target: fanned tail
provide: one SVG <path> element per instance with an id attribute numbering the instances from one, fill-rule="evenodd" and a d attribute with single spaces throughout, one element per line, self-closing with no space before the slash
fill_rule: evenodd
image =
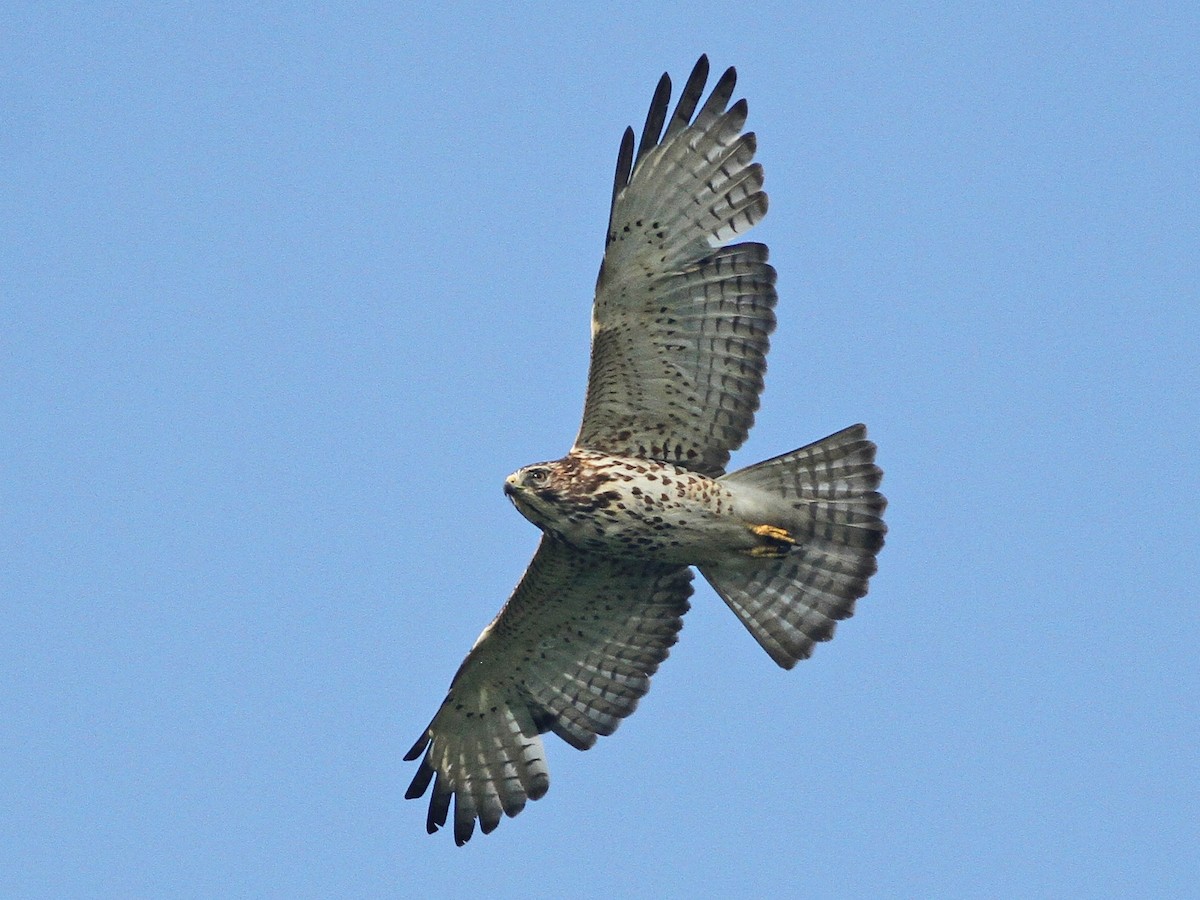
<path id="1" fill-rule="evenodd" d="M 887 501 L 878 491 L 883 472 L 874 464 L 876 446 L 866 439 L 866 427 L 860 424 L 787 454 L 724 476 L 721 480 L 734 494 L 739 516 L 784 531 L 796 543 L 768 556 L 737 555 L 721 562 L 700 567 L 700 571 L 777 664 L 788 669 L 812 653 L 815 643 L 831 639 L 837 621 L 853 615 L 855 601 L 867 593 L 869 577 L 876 572 L 876 555 L 883 545 L 886 527 L 881 517 Z"/>

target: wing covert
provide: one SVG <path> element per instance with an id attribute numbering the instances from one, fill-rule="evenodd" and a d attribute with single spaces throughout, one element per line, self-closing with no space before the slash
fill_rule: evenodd
<path id="1" fill-rule="evenodd" d="M 583 422 L 574 446 L 620 455 L 661 459 L 710 475 L 721 475 L 731 452 L 745 440 L 759 404 L 770 334 L 775 327 L 775 271 L 767 262 L 767 248 L 760 243 L 723 244 L 749 230 L 767 211 L 761 166 L 754 162 L 755 134 L 742 132 L 747 110 L 744 99 L 728 106 L 736 80 L 735 69 L 727 69 L 697 113 L 708 73 L 708 59 L 701 57 L 683 89 L 674 113 L 667 119 L 671 80 L 664 75 L 654 95 L 635 157 L 633 130 L 625 132 L 619 153 L 604 257 L 597 283 L 592 325 L 592 353 Z"/>
<path id="2" fill-rule="evenodd" d="M 503 815 L 515 816 L 529 799 L 539 799 L 548 790 L 549 778 L 540 734 L 552 731 L 578 749 L 588 749 L 600 735 L 611 734 L 649 689 L 650 679 L 675 642 L 692 591 L 690 568 L 595 556 L 545 536 L 527 570 L 507 604 L 480 636 L 454 678 L 441 708 L 404 759 L 423 757 L 405 797 L 420 797 L 433 785 L 426 828 L 431 834 L 446 823 L 453 797 L 455 841 L 461 845 L 471 837 L 477 819 L 484 834 L 494 830 Z"/>

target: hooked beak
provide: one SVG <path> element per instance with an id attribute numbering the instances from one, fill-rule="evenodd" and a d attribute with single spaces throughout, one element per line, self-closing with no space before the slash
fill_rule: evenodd
<path id="1" fill-rule="evenodd" d="M 518 511 L 525 515 L 528 507 L 528 496 L 526 491 L 519 485 L 516 472 L 506 478 L 503 488 L 505 495 Z"/>

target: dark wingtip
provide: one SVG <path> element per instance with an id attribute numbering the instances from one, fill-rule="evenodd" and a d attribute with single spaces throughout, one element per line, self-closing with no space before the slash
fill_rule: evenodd
<path id="1" fill-rule="evenodd" d="M 402 757 L 406 761 L 413 761 L 424 752 L 430 741 L 431 737 L 428 728 L 407 753 Z"/>
<path id="2" fill-rule="evenodd" d="M 710 69 L 709 59 L 707 54 L 701 54 L 697 60 L 687 80 L 686 85 L 701 90 L 708 77 Z"/>
<path id="3" fill-rule="evenodd" d="M 499 819 L 491 820 L 490 821 L 481 819 L 480 822 L 480 829 L 483 834 L 489 834 L 497 828 L 500 820 Z"/>
<path id="4" fill-rule="evenodd" d="M 687 127 L 703 94 L 703 90 L 709 74 L 709 63 L 707 55 L 702 54 L 696 63 L 685 84 L 663 138 L 664 143 L 680 131 Z"/>
<path id="5" fill-rule="evenodd" d="M 612 218 L 617 198 L 621 191 L 629 182 L 633 162 L 634 132 L 632 127 L 626 127 L 620 144 L 614 179 L 610 208 L 610 213 L 607 234 L 611 240 L 612 228 Z"/>
<path id="6" fill-rule="evenodd" d="M 647 114 L 638 148 L 634 165 L 638 163 L 652 148 L 658 144 L 666 118 L 672 87 L 671 80 L 668 73 L 664 72 L 657 85 L 650 105 Z"/>
<path id="7" fill-rule="evenodd" d="M 687 85 L 693 85 L 698 83 L 702 87 L 707 80 L 710 69 L 710 63 L 707 54 L 702 53 L 698 58 L 691 72 L 687 81 Z"/>
<path id="8" fill-rule="evenodd" d="M 456 820 L 454 837 L 456 846 L 460 847 L 466 844 L 473 835 L 475 820 L 473 819 L 466 820 L 466 824 L 461 825 Z"/>
<path id="9" fill-rule="evenodd" d="M 429 763 L 428 759 L 422 761 L 405 794 L 405 799 L 416 799 L 422 796 L 426 791 L 434 775 L 434 769 Z"/>
<path id="10" fill-rule="evenodd" d="M 427 833 L 433 834 L 446 823 L 453 791 L 448 788 L 440 776 L 435 779 L 429 804 L 426 823 Z"/>

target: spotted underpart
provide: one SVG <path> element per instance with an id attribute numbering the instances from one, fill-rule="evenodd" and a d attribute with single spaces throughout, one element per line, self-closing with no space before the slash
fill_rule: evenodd
<path id="1" fill-rule="evenodd" d="M 543 531 L 538 549 L 508 601 L 471 647 L 438 711 L 404 758 L 419 763 L 405 797 L 430 796 L 425 828 L 434 833 L 453 817 L 454 842 L 462 845 L 478 827 L 486 834 L 547 792 L 550 781 L 542 734 L 553 733 L 577 749 L 587 749 L 634 711 L 680 632 L 691 594 L 693 565 L 777 665 L 789 669 L 828 639 L 867 590 L 886 531 L 880 471 L 865 426 L 855 425 L 775 458 L 727 472 L 731 453 L 745 442 L 759 407 L 777 302 L 776 275 L 764 244 L 739 240 L 765 215 L 768 205 L 745 100 L 732 100 L 737 74 L 729 67 L 704 98 L 710 64 L 701 56 L 671 110 L 671 79 L 664 74 L 656 87 L 639 141 L 628 128 L 619 144 L 603 258 L 592 304 L 590 364 L 583 418 L 568 456 L 524 467 L 508 478 L 504 489 L 518 509 Z"/>
<path id="2" fill-rule="evenodd" d="M 519 511 L 540 528 L 572 546 L 594 553 L 675 563 L 698 564 L 717 560 L 739 550 L 757 556 L 777 556 L 788 541 L 786 530 L 766 523 L 743 521 L 737 514 L 734 496 L 724 484 L 703 474 L 657 460 L 610 456 L 599 452 L 576 450 L 560 460 L 525 467 L 508 478 L 504 489 Z"/>

